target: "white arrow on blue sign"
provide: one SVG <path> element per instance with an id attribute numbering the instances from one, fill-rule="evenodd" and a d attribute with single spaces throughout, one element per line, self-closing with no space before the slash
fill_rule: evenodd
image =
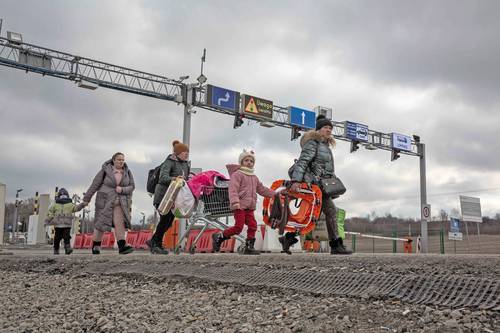
<path id="1" fill-rule="evenodd" d="M 239 111 L 239 105 L 240 93 L 235 91 L 211 85 L 207 85 L 207 104 L 211 106 L 226 109 L 233 111 Z"/>
<path id="2" fill-rule="evenodd" d="M 303 128 L 309 128 L 314 129 L 316 126 L 316 115 L 314 111 L 307 110 L 291 106 L 288 107 L 289 117 L 289 124 Z"/>

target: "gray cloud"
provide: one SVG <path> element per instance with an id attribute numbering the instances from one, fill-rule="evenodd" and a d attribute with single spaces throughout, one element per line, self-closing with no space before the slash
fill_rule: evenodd
<path id="1" fill-rule="evenodd" d="M 123 2 L 88 1 L 82 3 L 23 1 L 3 1 L 0 5 L 5 30 L 21 31 L 25 41 L 107 62 L 174 78 L 186 74 L 197 78 L 203 47 L 208 50 L 205 74 L 211 83 L 273 100 L 278 105 L 311 108 L 317 105 L 332 106 L 336 120 L 352 120 L 367 124 L 375 130 L 420 135 L 427 146 L 428 192 L 434 208 L 455 208 L 457 195 L 432 197 L 433 193 L 453 192 L 500 187 L 498 143 L 494 138 L 498 128 L 498 67 L 495 62 L 499 55 L 497 3 L 486 1 L 475 3 L 450 1 L 409 3 L 385 1 L 375 3 L 318 1 L 311 3 L 284 1 L 242 3 L 226 1 L 188 2 L 165 1 Z M 116 151 L 124 151 L 138 183 L 134 211 L 136 218 L 141 210 L 151 212 L 150 200 L 143 191 L 147 170 L 162 161 L 170 150 L 172 140 L 182 138 L 182 105 L 104 89 L 86 91 L 69 82 L 0 67 L 0 181 L 8 184 L 10 199 L 17 186 L 44 192 L 63 184 L 74 191 L 84 191 L 104 160 Z M 362 150 L 350 155 L 348 144 L 340 142 L 335 150 L 337 171 L 349 187 L 349 192 L 337 202 L 352 214 L 365 216 L 372 211 L 419 217 L 419 174 L 417 158 L 405 156 L 391 163 L 389 152 Z M 231 117 L 199 109 L 192 119 L 191 143 L 193 166 L 224 171 L 225 164 L 236 161 L 239 151 L 245 147 L 255 148 L 258 156 L 257 172 L 266 184 L 283 177 L 299 151 L 298 142 L 291 142 L 289 130 L 280 128 L 266 129 L 251 123 L 233 131 Z M 485 195 L 484 211 L 495 212 L 500 202 L 494 195 Z"/>

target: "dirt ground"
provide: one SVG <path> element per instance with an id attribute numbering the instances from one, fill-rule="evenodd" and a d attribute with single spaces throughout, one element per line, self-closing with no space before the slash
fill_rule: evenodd
<path id="1" fill-rule="evenodd" d="M 500 277 L 500 256 L 441 256 L 367 255 L 357 254 L 347 257 L 313 254 L 243 256 L 235 254 L 210 254 L 153 256 L 143 251 L 124 257 L 110 251 L 98 256 L 91 256 L 85 251 L 68 256 L 52 256 L 47 249 L 24 250 L 3 249 L 0 253 L 0 332 L 323 332 L 500 332 L 500 312 L 471 307 L 453 308 L 423 305 L 385 297 L 350 297 L 307 292 L 290 288 L 282 288 L 223 282 L 224 278 L 203 278 L 171 272 L 174 266 L 179 273 L 184 268 L 196 267 L 199 274 L 214 268 L 222 269 L 278 272 L 284 276 L 296 271 L 320 272 L 324 274 L 342 272 L 372 274 L 393 274 L 422 276 L 449 275 L 466 278 L 473 277 L 498 281 Z"/>

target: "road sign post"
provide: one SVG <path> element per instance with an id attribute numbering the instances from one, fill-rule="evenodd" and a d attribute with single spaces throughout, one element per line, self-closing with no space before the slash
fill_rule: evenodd
<path id="1" fill-rule="evenodd" d="M 422 207 L 427 204 L 426 185 L 426 169 L 425 148 L 425 144 L 418 142 L 417 145 L 419 154 L 420 162 L 420 183 L 421 205 Z M 421 249 L 423 253 L 428 253 L 428 234 L 427 223 L 424 219 L 423 212 L 422 208 L 421 219 L 421 232 L 422 240 Z M 430 215 L 430 208 L 429 213 Z"/>

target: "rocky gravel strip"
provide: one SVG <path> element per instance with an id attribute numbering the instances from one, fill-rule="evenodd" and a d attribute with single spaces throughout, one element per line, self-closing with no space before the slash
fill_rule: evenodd
<path id="1" fill-rule="evenodd" d="M 137 275 L 100 276 L 81 273 L 27 273 L 11 271 L 3 271 L 0 278 L 0 300 L 3 305 L 0 309 L 0 332 L 314 332 L 499 332 L 498 314 L 482 311 L 438 309 L 422 306 L 404 305 L 398 302 L 386 301 L 360 302 L 352 299 L 295 293 L 284 290 L 242 287 L 190 279 L 179 280 L 142 277 Z"/>
<path id="2" fill-rule="evenodd" d="M 180 259 L 150 257 L 141 258 L 112 256 L 97 258 L 78 256 L 54 258 L 48 257 L 33 258 L 10 256 L 8 260 L 0 260 L 0 332 L 500 332 L 500 313 L 493 311 L 484 311 L 465 309 L 448 309 L 408 304 L 393 300 L 378 300 L 323 296 L 283 289 L 234 285 L 189 278 L 166 277 L 155 273 L 154 264 L 160 266 L 162 262 Z M 140 274 L 136 268 L 133 273 L 125 273 L 123 267 L 143 265 L 148 274 Z M 89 267 L 107 265 L 109 269 L 100 273 L 91 273 Z"/>

